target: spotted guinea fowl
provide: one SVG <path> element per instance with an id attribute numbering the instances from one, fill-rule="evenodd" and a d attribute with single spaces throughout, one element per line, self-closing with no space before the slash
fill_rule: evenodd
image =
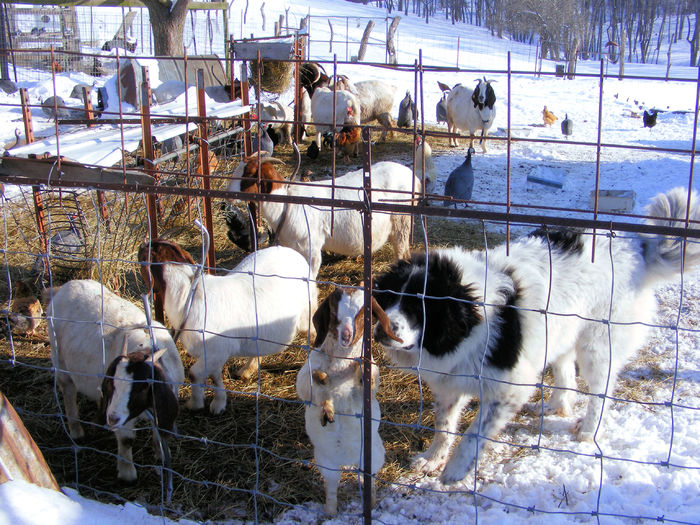
<path id="1" fill-rule="evenodd" d="M 562 134 L 566 136 L 568 140 L 568 138 L 573 132 L 573 122 L 568 118 L 568 114 L 566 114 L 564 119 L 561 123 L 561 128 Z"/>
<path id="2" fill-rule="evenodd" d="M 258 139 L 260 142 L 260 151 L 265 151 L 272 155 L 274 148 L 274 143 L 271 137 L 269 136 L 267 127 L 264 123 L 260 123 L 258 127 L 258 132 L 257 136 L 252 139 L 252 150 L 251 154 L 256 154 L 258 150 Z"/>
<path id="3" fill-rule="evenodd" d="M 400 103 L 399 108 L 399 112 L 397 122 L 397 127 L 412 127 L 414 121 L 417 117 L 416 112 L 416 105 L 412 99 L 410 91 L 406 91 L 406 94 Z"/>
<path id="4" fill-rule="evenodd" d="M 442 204 L 446 206 L 452 204 L 458 204 L 453 199 L 466 200 L 471 200 L 474 181 L 474 174 L 471 162 L 471 157 L 474 152 L 474 148 L 469 146 L 467 155 L 464 162 L 454 170 L 450 174 L 446 183 L 444 195 L 448 198 Z"/>

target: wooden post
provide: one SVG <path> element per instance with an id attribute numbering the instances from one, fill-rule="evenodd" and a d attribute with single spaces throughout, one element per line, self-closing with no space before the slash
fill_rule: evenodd
<path id="1" fill-rule="evenodd" d="M 38 185 L 32 186 L 33 199 L 41 248 L 44 253 L 47 253 L 48 245 L 45 209 Z M 19 89 L 23 121 L 25 132 L 25 139 L 27 144 L 34 142 L 34 137 L 31 116 L 31 109 L 29 106 L 29 99 L 26 87 Z"/>
<path id="2" fill-rule="evenodd" d="M 393 19 L 389 27 L 387 34 L 386 46 L 388 55 L 388 60 L 390 64 L 398 64 L 397 57 L 394 42 L 394 37 L 399 23 L 401 19 L 400 15 L 393 18 Z"/>
<path id="3" fill-rule="evenodd" d="M 148 174 L 153 176 L 157 183 L 158 175 L 153 163 L 154 159 L 153 145 L 150 121 L 150 108 L 151 94 L 148 69 L 145 65 L 142 69 L 143 81 L 141 85 L 141 107 L 140 111 L 141 115 L 142 137 L 144 171 Z M 153 194 L 148 194 L 146 200 L 151 239 L 156 239 L 158 236 L 158 218 L 157 195 Z M 164 322 L 163 298 L 154 291 L 154 303 L 155 317 L 160 323 Z"/>
<path id="4" fill-rule="evenodd" d="M 246 107 L 249 103 L 249 85 L 248 78 L 247 61 L 241 61 L 241 104 Z M 248 116 L 247 125 L 244 125 L 244 157 L 248 157 L 252 152 L 252 142 L 250 132 L 252 124 L 250 120 L 250 113 Z"/>
<path id="5" fill-rule="evenodd" d="M 365 55 L 369 37 L 372 30 L 375 24 L 373 20 L 370 20 L 367 25 L 365 29 L 362 37 L 357 59 L 359 63 L 364 60 Z"/>
<path id="6" fill-rule="evenodd" d="M 210 175 L 209 154 L 208 133 L 206 117 L 205 84 L 204 86 L 204 71 L 201 69 L 197 69 L 197 95 L 198 115 L 200 118 L 199 126 L 200 148 L 199 148 L 201 172 L 203 187 L 207 192 L 210 188 Z M 215 266 L 215 247 L 211 203 L 211 199 L 208 195 L 204 197 L 204 224 L 210 236 L 210 242 L 206 262 L 208 273 L 213 273 Z"/>

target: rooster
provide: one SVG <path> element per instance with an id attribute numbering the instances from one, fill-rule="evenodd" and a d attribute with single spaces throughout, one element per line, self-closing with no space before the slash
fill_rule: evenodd
<path id="1" fill-rule="evenodd" d="M 549 125 L 550 127 L 558 118 L 552 112 L 548 110 L 546 106 L 545 105 L 542 111 L 543 119 L 545 126 Z"/>
<path id="2" fill-rule="evenodd" d="M 351 153 L 355 158 L 358 154 L 361 137 L 361 131 L 354 116 L 351 108 L 348 108 L 348 113 L 343 123 L 343 128 L 333 136 L 337 146 L 342 148 L 344 162 L 349 162 L 349 157 Z"/>

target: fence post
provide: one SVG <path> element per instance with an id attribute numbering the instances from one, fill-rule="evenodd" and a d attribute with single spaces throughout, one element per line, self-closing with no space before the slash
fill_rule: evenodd
<path id="1" fill-rule="evenodd" d="M 363 515 L 365 525 L 371 525 L 372 497 L 374 482 L 372 476 L 372 364 L 371 346 L 372 336 L 371 330 L 372 318 L 371 306 L 372 282 L 372 238 L 371 173 L 371 129 L 365 126 L 362 130 L 362 139 L 364 143 L 363 166 L 363 181 L 365 205 L 362 210 L 363 218 L 364 257 L 363 276 L 364 305 L 363 316 L 364 321 L 363 338 L 363 448 L 363 483 L 362 487 Z"/>
<path id="2" fill-rule="evenodd" d="M 210 188 L 210 174 L 208 133 L 206 115 L 205 89 L 204 82 L 204 71 L 201 69 L 197 69 L 197 95 L 198 115 L 200 119 L 199 126 L 200 150 L 200 164 L 203 187 L 207 193 Z M 211 198 L 207 194 L 204 198 L 204 223 L 211 240 L 206 260 L 207 268 L 208 273 L 212 273 L 215 266 L 215 248 L 211 204 Z"/>
<path id="3" fill-rule="evenodd" d="M 151 94 L 149 78 L 148 67 L 142 66 L 142 73 L 143 81 L 141 85 L 140 109 L 142 133 L 142 139 L 144 171 L 154 177 L 157 184 L 158 178 L 157 172 L 154 167 L 154 154 L 150 118 L 150 108 Z M 148 194 L 146 199 L 147 209 L 151 238 L 154 239 L 158 237 L 158 219 L 157 194 Z M 154 307 L 156 320 L 162 323 L 164 322 L 164 315 L 163 300 L 162 296 L 154 291 Z"/>

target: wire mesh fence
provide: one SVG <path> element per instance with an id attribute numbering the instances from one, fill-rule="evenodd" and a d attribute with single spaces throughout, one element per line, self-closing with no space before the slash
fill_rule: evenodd
<path id="1" fill-rule="evenodd" d="M 329 154 L 303 165 L 333 178 L 262 184 L 262 171 L 251 178 L 262 191 L 246 190 L 235 170 L 245 149 L 238 134 L 207 142 L 217 157 L 208 161 L 208 189 L 197 167 L 202 140 L 186 139 L 179 153 L 143 164 L 143 149 L 123 157 L 122 169 L 161 173 L 155 185 L 92 181 L 76 186 L 59 180 L 46 185 L 47 177 L 4 177 L 2 182 L 37 186 L 48 230 L 39 233 L 35 194 L 28 186 L 3 199 L 6 339 L 1 341 L 3 387 L 40 446 L 58 480 L 102 501 L 138 501 L 152 512 L 176 519 L 265 521 L 322 519 L 333 496 L 324 491 L 323 477 L 332 488 L 340 459 L 351 466 L 340 475 L 339 517 L 389 523 L 426 520 L 438 493 L 469 500 L 469 515 L 432 514 L 435 519 L 477 521 L 480 515 L 498 511 L 522 518 L 600 521 L 612 518 L 695 523 L 680 503 L 658 515 L 629 512 L 618 501 L 643 486 L 630 482 L 664 469 L 679 481 L 661 489 L 662 497 L 674 498 L 697 478 L 700 467 L 686 437 L 698 417 L 692 347 L 697 346 L 696 300 L 700 292 L 692 274 L 698 248 L 698 213 L 681 198 L 669 201 L 676 214 L 642 224 L 637 216 L 563 204 L 549 205 L 510 180 L 514 146 L 538 142 L 509 128 L 489 140 L 506 155 L 496 169 L 505 190 L 496 203 L 468 199 L 468 207 L 442 206 L 441 195 L 424 195 L 422 178 L 407 189 L 386 189 L 377 161 L 395 159 L 394 178 L 413 160 L 416 133 L 447 149 L 445 130 L 417 124 L 412 130 L 395 128 L 394 148 L 372 143 L 372 127 L 363 128 L 364 168 L 344 180 Z M 107 368 L 120 355 L 126 327 L 136 349 L 149 349 L 151 334 L 139 299 L 153 288 L 164 302 L 167 326 L 181 331 L 176 352 L 190 379 L 156 378 L 154 368 L 131 386 L 166 384 L 178 391 L 178 424 L 169 427 L 153 402 L 148 406 L 171 454 L 154 453 L 145 435 L 155 426 L 148 418 L 137 421 L 132 460 L 138 477 L 137 486 L 115 486 L 115 469 L 124 454 L 108 431 L 121 428 L 108 402 L 98 407 L 92 385 L 78 403 L 84 438 L 71 431 L 60 371 L 91 380 L 105 392 L 104 377 L 114 374 L 114 393 L 125 378 Z M 50 268 L 50 287 L 86 277 L 105 285 L 98 294 L 69 297 L 74 307 L 52 310 L 44 302 L 45 322 L 31 334 L 18 320 L 42 316 L 18 308 L 40 288 Z M 260 235 L 266 222 L 278 244 L 298 250 L 266 247 L 252 258 L 229 241 L 231 200 L 253 202 L 263 221 L 252 228 Z M 61 331 L 99 339 L 90 370 L 52 360 L 49 337 L 68 337 Z M 353 229 L 351 258 L 325 253 L 318 274 L 302 260 L 300 275 L 290 275 L 298 259 L 313 260 L 312 238 Z M 602 149 L 650 148 L 604 141 L 606 129 L 599 111 L 597 141 L 568 141 L 566 147 L 584 148 L 592 167 L 591 190 L 600 188 Z M 376 246 L 382 234 L 371 227 L 389 223 L 401 228 L 415 253 L 410 263 L 395 263 L 396 247 Z M 655 318 L 648 268 L 660 260 L 674 267 L 671 282 L 660 287 L 661 315 Z M 396 73 L 416 78 L 414 97 L 423 113 L 423 84 L 446 69 L 400 65 Z M 139 312 L 136 326 L 107 318 L 110 289 Z M 217 211 L 210 234 L 217 258 L 205 262 L 204 235 L 191 221 L 207 222 L 207 202 Z M 656 148 L 689 159 L 685 191 L 693 187 L 694 147 L 687 150 Z M 161 260 L 152 225 L 159 236 L 185 249 Z M 275 151 L 288 165 L 272 165 L 287 176 L 297 161 L 291 145 Z M 298 315 L 293 331 L 268 331 L 287 322 L 271 315 Z M 371 295 L 388 318 L 373 328 Z M 634 433 L 648 436 L 648 446 L 624 446 Z M 97 318 L 82 318 L 90 299 L 97 300 Z M 251 122 L 238 116 L 225 129 L 247 129 Z M 52 302 L 69 288 L 47 289 L 46 296 Z M 198 387 L 206 389 L 204 408 L 198 401 L 185 402 L 198 396 Z M 604 82 L 603 72 L 574 81 Z M 328 298 L 327 317 L 313 315 Z M 510 112 L 510 95 L 504 85 L 503 106 Z M 507 81 L 525 72 L 499 71 Z M 121 117 L 137 120 L 143 113 L 128 111 Z M 245 357 L 262 356 L 259 369 Z M 331 243 L 327 251 L 347 254 Z M 556 475 L 560 465 L 570 477 Z"/>

